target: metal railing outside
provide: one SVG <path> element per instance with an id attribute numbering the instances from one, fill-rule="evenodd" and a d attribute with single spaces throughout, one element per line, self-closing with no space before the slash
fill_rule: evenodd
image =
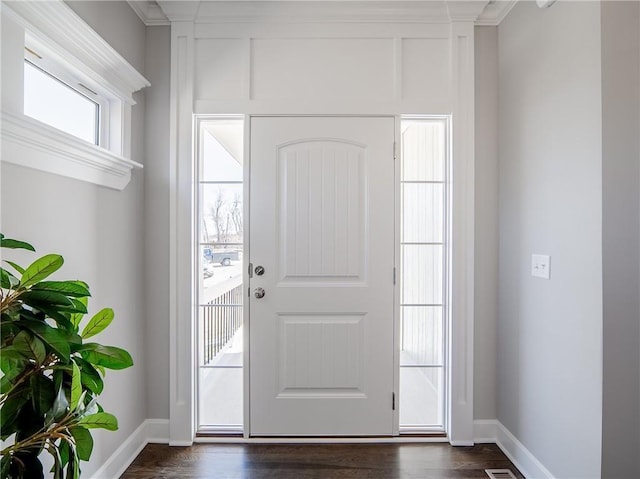
<path id="1" fill-rule="evenodd" d="M 242 324 L 242 314 L 243 287 L 240 285 L 218 296 L 206 304 L 201 305 L 203 322 L 202 332 L 203 344 L 203 365 L 209 365 L 233 337 Z"/>

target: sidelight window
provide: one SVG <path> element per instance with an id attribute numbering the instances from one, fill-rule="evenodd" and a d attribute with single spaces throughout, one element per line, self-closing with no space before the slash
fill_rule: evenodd
<path id="1" fill-rule="evenodd" d="M 445 403 L 445 348 L 447 308 L 446 265 L 447 228 L 448 118 L 405 119 L 401 120 L 401 174 L 400 178 L 401 216 L 400 252 L 401 256 L 400 297 L 400 433 L 444 431 Z"/>
<path id="2" fill-rule="evenodd" d="M 241 433 L 243 429 L 243 296 L 243 237 L 244 231 L 243 200 L 243 119 L 223 118 L 199 121 L 198 176 L 198 242 L 197 246 L 198 322 L 198 433 Z"/>

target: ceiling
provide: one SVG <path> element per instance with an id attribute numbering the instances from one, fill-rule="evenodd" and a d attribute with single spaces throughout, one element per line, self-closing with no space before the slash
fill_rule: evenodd
<path id="1" fill-rule="evenodd" d="M 198 23 L 208 23 L 254 21 L 274 22 L 303 20 L 324 21 L 406 22 L 437 23 L 448 23 L 453 20 L 472 20 L 478 25 L 498 25 L 518 0 L 310 0 L 157 0 L 127 0 L 130 5 L 147 26 L 169 25 L 171 21 L 194 21 Z"/>

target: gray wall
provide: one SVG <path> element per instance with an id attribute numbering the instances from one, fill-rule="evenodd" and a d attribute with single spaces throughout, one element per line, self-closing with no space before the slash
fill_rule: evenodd
<path id="1" fill-rule="evenodd" d="M 640 383 L 640 305 L 639 301 L 640 233 L 640 106 L 640 10 L 638 2 L 602 2 L 602 31 L 603 179 L 603 249 L 604 281 L 603 436 L 602 477 L 607 478 L 621 478 L 640 477 Z"/>
<path id="2" fill-rule="evenodd" d="M 475 316 L 474 339 L 474 419 L 496 419 L 496 345 L 498 289 L 498 34 L 497 27 L 475 27 L 475 146 L 476 176 L 475 183 L 476 193 L 475 212 L 476 216 L 475 229 Z"/>
<path id="3" fill-rule="evenodd" d="M 169 192 L 170 188 L 169 171 L 169 108 L 170 80 L 170 27 L 147 27 L 145 75 L 152 85 L 145 93 L 146 97 L 145 136 L 146 146 L 145 173 L 145 258 L 146 262 L 145 279 L 145 297 L 147 312 L 147 362 L 150 366 L 147 372 L 147 395 L 148 417 L 169 419 L 169 234 Z"/>
<path id="4" fill-rule="evenodd" d="M 602 366 L 602 165 L 600 6 L 598 2 L 558 2 L 550 9 L 539 9 L 534 2 L 519 2 L 499 27 L 499 189 L 500 225 L 498 351 L 498 420 L 558 478 L 599 477 L 601 472 Z M 532 253 L 551 254 L 551 280 L 530 277 Z"/>
<path id="5" fill-rule="evenodd" d="M 136 366 L 125 371 L 108 371 L 100 404 L 118 417 L 120 428 L 117 432 L 95 431 L 95 446 L 91 462 L 83 466 L 83 476 L 89 477 L 146 418 L 146 359 L 144 354 L 145 332 L 143 237 L 143 171 L 134 171 L 132 181 L 124 191 L 117 191 L 87 183 L 1 162 L 1 231 L 7 235 L 32 242 L 40 254 L 55 252 L 64 255 L 65 263 L 57 278 L 79 278 L 90 284 L 93 295 L 89 305 L 90 313 L 108 306 L 115 310 L 116 316 L 110 328 L 96 337 L 97 341 L 122 347 L 131 352 Z M 117 43 L 120 53 L 142 72 L 143 68 L 145 28 L 128 5 L 108 2 L 85 2 L 71 5 L 94 29 L 99 30 L 113 46 Z M 132 160 L 144 162 L 143 124 L 144 112 L 144 94 L 137 94 L 132 121 Z"/>
<path id="6" fill-rule="evenodd" d="M 144 75 L 145 47 L 145 26 L 131 8 L 125 0 L 115 1 L 85 0 L 83 1 L 74 0 L 66 2 L 70 7 L 135 68 Z"/>

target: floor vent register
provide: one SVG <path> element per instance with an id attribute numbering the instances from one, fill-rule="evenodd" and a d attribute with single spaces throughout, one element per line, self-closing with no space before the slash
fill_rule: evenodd
<path id="1" fill-rule="evenodd" d="M 507 469 L 486 469 L 485 471 L 490 479 L 517 479 L 511 470 Z"/>

